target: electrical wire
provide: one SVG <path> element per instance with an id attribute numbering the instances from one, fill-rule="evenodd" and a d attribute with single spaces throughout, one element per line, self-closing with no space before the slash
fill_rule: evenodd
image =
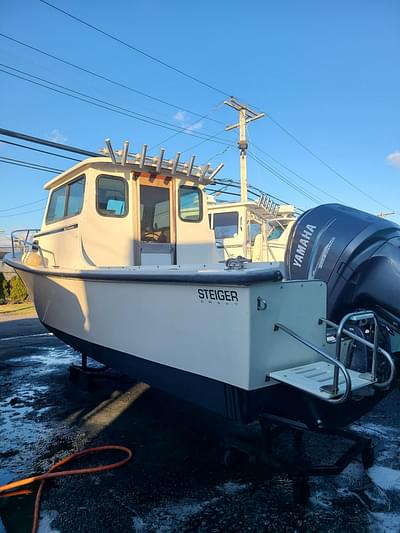
<path id="1" fill-rule="evenodd" d="M 0 128 L 0 135 L 17 139 L 54 148 L 60 150 L 74 153 L 88 157 L 102 157 L 102 154 L 75 147 L 68 145 L 62 144 L 52 141 L 34 136 L 29 135 L 11 130 Z"/>
<path id="2" fill-rule="evenodd" d="M 202 120 L 208 118 L 208 117 L 211 113 L 215 111 L 222 106 L 224 102 L 220 102 L 217 106 L 215 106 L 206 114 L 200 117 L 200 119 L 195 121 L 188 125 L 185 129 L 188 131 L 192 131 L 191 128 L 192 128 L 198 124 L 202 124 L 201 123 Z M 150 148 L 151 150 L 156 148 L 162 145 L 179 135 L 181 133 L 175 133 Z"/>
<path id="3" fill-rule="evenodd" d="M 282 163 L 270 154 L 252 142 L 252 147 L 258 150 L 275 162 L 283 168 L 316 190 L 324 194 L 328 197 L 340 203 L 346 203 L 337 197 L 319 187 L 312 182 L 307 179 Z M 250 145 L 250 139 L 249 142 Z"/>
<path id="4" fill-rule="evenodd" d="M 37 212 L 43 212 L 43 210 L 42 208 L 38 208 L 40 209 L 31 210 L 19 213 L 15 213 L 4 215 L 0 215 L 1 218 L 7 217 L 7 218 L 16 216 L 20 216 Z"/>
<path id="5" fill-rule="evenodd" d="M 40 80 L 45 83 L 39 82 L 5 70 L 0 68 L 0 72 L 7 74 L 14 77 L 42 87 L 47 89 L 95 106 L 146 123 L 172 131 L 188 135 L 202 139 L 206 141 L 209 140 L 218 144 L 229 145 L 222 140 L 217 140 L 215 135 L 207 137 L 207 134 L 191 133 L 175 125 L 122 107 L 75 90 L 39 77 L 4 64 L 0 63 L 0 65 L 13 71 L 21 73 L 25 76 Z M 53 88 L 43 84 L 47 83 L 54 86 Z M 60 89 L 55 87 L 60 87 Z"/>
<path id="6" fill-rule="evenodd" d="M 171 65 L 166 62 L 123 40 L 105 31 L 82 19 L 44 0 L 38 0 L 43 3 L 76 21 L 109 38 L 140 54 L 157 63 L 165 67 L 178 73 L 183 76 L 225 96 L 230 94 L 208 83 L 203 81 L 195 76 L 191 75 L 180 69 Z"/>
<path id="7" fill-rule="evenodd" d="M 122 83 L 108 77 L 59 57 L 33 46 L 0 32 L 0 36 L 18 44 L 69 66 L 75 69 L 79 70 L 97 78 L 108 82 L 116 86 L 123 88 L 147 98 L 175 109 L 181 111 L 200 117 L 200 120 L 205 119 L 217 123 L 223 124 L 223 122 L 187 108 L 180 106 L 154 96 Z"/>
<path id="8" fill-rule="evenodd" d="M 194 149 L 208 141 L 212 140 L 217 137 L 223 132 L 225 131 L 225 129 L 217 132 L 213 135 L 208 138 L 210 139 L 205 139 L 200 142 L 199 142 L 194 145 L 193 145 L 186 149 L 181 152 L 182 154 L 193 150 Z M 233 144 L 226 144 L 227 147 L 235 147 L 235 145 Z"/>
<path id="9" fill-rule="evenodd" d="M 281 172 L 254 154 L 250 150 L 247 154 L 263 168 L 275 176 L 281 181 L 285 183 L 290 187 L 298 192 L 316 204 L 320 203 L 324 202 L 319 198 L 310 193 L 305 189 L 297 185 L 291 180 Z"/>
<path id="10" fill-rule="evenodd" d="M 55 10 L 105 36 L 127 47 L 133 51 L 142 55 L 153 61 L 166 67 L 189 79 L 225 96 L 229 96 L 229 93 L 190 74 L 160 59 L 129 43 L 76 16 L 71 13 L 56 6 L 46 0 L 38 0 L 43 3 Z M 282 125 L 268 113 L 270 120 L 311 155 L 332 172 L 355 190 L 377 204 L 387 209 L 394 210 L 367 193 L 362 189 L 354 184 L 353 181 L 345 177 L 304 144 L 298 138 Z"/>
<path id="11" fill-rule="evenodd" d="M 309 148 L 303 143 L 293 134 L 282 125 L 269 114 L 268 115 L 269 119 L 301 147 L 338 177 L 355 190 L 370 200 L 386 209 L 394 210 L 372 196 L 359 187 L 354 184 L 352 180 L 350 180 L 343 175 L 319 156 L 315 152 Z"/>
<path id="12" fill-rule="evenodd" d="M 22 166 L 26 166 L 34 168 L 34 167 L 38 170 L 44 170 L 54 172 L 52 173 L 56 172 L 60 173 L 65 171 L 57 168 L 51 167 L 50 167 L 32 162 L 21 160 L 16 159 L 3 156 L 0 156 L 0 160 L 5 163 L 14 163 L 18 165 L 19 164 Z"/>
<path id="13" fill-rule="evenodd" d="M 293 204 L 271 194 L 264 191 L 257 187 L 252 185 L 248 185 L 248 191 L 255 195 L 259 197 L 265 195 L 282 204 L 289 205 L 293 205 Z M 242 187 L 239 181 L 233 180 L 229 178 L 215 178 L 212 183 L 216 185 L 221 185 L 225 187 L 230 186 L 239 189 Z M 295 207 L 295 210 L 301 213 L 305 211 L 301 208 Z"/>
<path id="14" fill-rule="evenodd" d="M 42 199 L 31 202 L 30 202 L 9 208 L 4 209 L 0 209 L 0 213 L 4 213 L 4 212 L 16 210 L 18 209 L 32 205 L 33 205 L 44 202 L 48 198 L 42 198 Z"/>
<path id="15" fill-rule="evenodd" d="M 78 159 L 48 151 L 33 147 L 31 147 L 21 144 L 9 141 L 2 139 L 0 139 L 0 144 L 2 143 L 10 145 L 15 146 L 37 152 L 43 153 L 57 157 L 61 158 L 78 162 L 83 161 L 80 159 Z"/>

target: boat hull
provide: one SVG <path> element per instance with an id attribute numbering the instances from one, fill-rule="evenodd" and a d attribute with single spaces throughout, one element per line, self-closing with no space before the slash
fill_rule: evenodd
<path id="1" fill-rule="evenodd" d="M 156 363 L 75 337 L 42 323 L 48 330 L 76 350 L 139 381 L 143 381 L 178 398 L 209 410 L 230 420 L 243 424 L 249 423 L 255 420 L 262 414 L 272 415 L 290 423 L 303 425 L 310 429 L 323 429 L 341 427 L 353 422 L 368 412 L 385 397 L 387 391 L 378 392 L 362 399 L 350 400 L 345 404 L 333 405 L 286 385 L 278 383 L 262 389 L 249 391 L 205 377 Z"/>
<path id="2" fill-rule="evenodd" d="M 13 266 L 25 282 L 34 300 L 39 318 L 46 328 L 76 350 L 132 377 L 240 423 L 250 422 L 264 412 L 314 429 L 343 426 L 359 418 L 373 407 L 386 393 L 376 391 L 340 405 L 334 405 L 284 384 L 268 379 L 269 372 L 281 368 L 288 368 L 318 360 L 319 356 L 274 328 L 275 323 L 282 321 L 294 330 L 301 331 L 314 345 L 323 346 L 326 340 L 325 326 L 318 321 L 326 309 L 326 286 L 318 281 L 284 283 L 271 271 L 245 274 L 192 275 L 172 273 L 170 278 L 121 273 L 47 273 L 13 262 Z M 306 302 L 307 310 L 305 314 L 301 302 Z"/>

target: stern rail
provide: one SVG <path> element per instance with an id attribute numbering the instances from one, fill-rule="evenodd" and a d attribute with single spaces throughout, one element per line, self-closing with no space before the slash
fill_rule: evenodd
<path id="1" fill-rule="evenodd" d="M 370 311 L 362 311 L 349 313 L 343 317 L 339 324 L 323 318 L 319 318 L 319 324 L 324 323 L 336 330 L 336 358 L 331 356 L 319 347 L 315 345 L 283 324 L 279 323 L 275 323 L 275 331 L 280 329 L 302 344 L 316 352 L 324 359 L 333 366 L 333 370 L 332 383 L 319 388 L 320 394 L 316 394 L 322 399 L 331 403 L 344 403 L 352 392 L 352 381 L 355 388 L 361 389 L 360 380 L 363 380 L 376 388 L 383 389 L 388 387 L 393 381 L 395 377 L 396 369 L 394 362 L 390 354 L 379 345 L 379 324 L 374 312 Z M 358 373 L 348 368 L 340 361 L 342 340 L 343 336 L 346 336 L 371 350 L 372 354 L 371 368 L 369 372 Z M 374 337 L 372 342 L 352 332 L 345 328 L 346 323 L 350 321 L 356 322 L 369 321 L 374 324 Z M 378 381 L 377 372 L 377 366 L 378 354 L 383 355 L 389 365 L 390 370 L 388 379 L 382 381 Z M 287 369 L 287 371 L 272 372 L 271 377 L 280 379 L 282 372 L 298 371 L 300 369 Z M 345 388 L 343 392 L 340 391 L 339 376 L 341 372 L 344 378 Z M 291 383 L 288 379 L 286 383 Z M 329 397 L 324 396 L 329 393 Z"/>

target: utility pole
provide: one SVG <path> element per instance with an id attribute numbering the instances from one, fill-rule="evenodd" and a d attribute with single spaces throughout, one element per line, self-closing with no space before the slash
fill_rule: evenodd
<path id="1" fill-rule="evenodd" d="M 258 113 L 247 105 L 238 101 L 234 97 L 230 97 L 229 100 L 224 101 L 224 103 L 239 112 L 239 123 L 225 127 L 226 132 L 239 127 L 239 139 L 238 146 L 240 153 L 240 172 L 241 194 L 241 202 L 247 202 L 248 198 L 247 169 L 247 152 L 248 144 L 246 132 L 246 127 L 248 123 L 264 117 L 266 113 Z"/>

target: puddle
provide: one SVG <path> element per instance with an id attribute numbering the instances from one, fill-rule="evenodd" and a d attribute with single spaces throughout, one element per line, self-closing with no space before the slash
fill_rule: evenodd
<path id="1" fill-rule="evenodd" d="M 400 471 L 387 467 L 376 465 L 368 469 L 368 474 L 371 479 L 374 483 L 380 487 L 385 490 L 400 490 Z M 400 522 L 399 524 L 399 531 L 400 529 Z"/>
<path id="2" fill-rule="evenodd" d="M 52 527 L 52 523 L 58 518 L 59 514 L 58 512 L 54 511 L 47 511 L 43 512 L 43 510 L 40 515 L 40 520 L 38 529 L 37 533 L 60 533 L 60 531 L 59 530 Z"/>
<path id="3" fill-rule="evenodd" d="M 0 338 L 0 342 L 10 341 L 11 340 L 16 340 L 20 341 L 22 339 L 40 337 L 48 337 L 53 336 L 53 333 L 48 332 L 48 333 L 33 334 L 23 335 L 14 336 L 10 337 L 6 337 Z"/>
<path id="4" fill-rule="evenodd" d="M 400 530 L 400 513 L 389 512 L 387 513 L 371 513 L 371 527 L 370 529 L 371 533 L 398 533 Z"/>
<path id="5" fill-rule="evenodd" d="M 56 368 L 68 367 L 76 358 L 76 354 L 70 347 L 63 346 L 44 346 L 36 349 L 29 355 L 20 355 L 7 360 L 11 367 L 0 375 L 1 380 L 0 385 L 1 396 L 0 401 L 0 426 L 2 430 L 2 437 L 0 441 L 0 478 L 10 480 L 31 471 L 37 453 L 45 446 L 46 441 L 55 430 L 53 421 L 47 419 L 46 413 L 51 405 L 51 384 L 48 380 L 48 376 L 54 372 Z"/>
<path id="6" fill-rule="evenodd" d="M 184 531 L 184 523 L 190 518 L 199 514 L 206 506 L 210 502 L 194 501 L 183 501 L 178 503 L 172 502 L 155 508 L 149 513 L 143 517 L 136 516 L 132 519 L 133 531 L 136 533 L 147 533 L 155 531 L 158 533 L 171 533 L 179 531 Z"/>

